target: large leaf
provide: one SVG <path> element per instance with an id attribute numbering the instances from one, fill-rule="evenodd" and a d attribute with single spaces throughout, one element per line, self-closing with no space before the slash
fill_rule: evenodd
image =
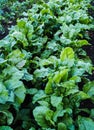
<path id="1" fill-rule="evenodd" d="M 13 130 L 11 127 L 7 126 L 0 126 L 0 130 Z"/>
<path id="2" fill-rule="evenodd" d="M 11 113 L 8 111 L 6 110 L 2 110 L 4 111 L 0 111 L 0 125 L 5 124 L 6 124 L 6 121 L 9 126 L 13 121 L 13 117 L 12 113 Z"/>
<path id="3" fill-rule="evenodd" d="M 78 122 L 79 130 L 93 130 L 94 128 L 94 121 L 89 118 L 85 117 L 83 117 L 79 116 L 78 118 Z"/>
<path id="4" fill-rule="evenodd" d="M 85 45 L 90 45 L 87 40 L 77 40 L 79 41 L 75 41 L 74 43 L 76 47 L 81 47 Z"/>
<path id="5" fill-rule="evenodd" d="M 22 61 L 24 58 L 25 57 L 23 53 L 18 49 L 17 49 L 13 51 L 7 56 L 9 57 L 7 57 L 10 62 L 14 64 L 18 64 L 16 63 L 22 62 Z M 24 67 L 25 62 L 23 65 Z M 21 64 L 22 63 L 20 63 L 20 64 Z"/>
<path id="6" fill-rule="evenodd" d="M 64 69 L 64 70 L 59 71 L 61 72 L 58 71 L 56 72 L 54 78 L 53 76 L 53 81 L 56 83 L 60 83 L 60 81 L 66 81 L 68 77 L 68 69 Z"/>
<path id="7" fill-rule="evenodd" d="M 72 48 L 68 47 L 67 47 L 61 52 L 60 57 L 61 61 L 62 61 L 66 64 L 71 67 L 72 65 L 73 67 L 74 61 L 74 52 Z"/>
<path id="8" fill-rule="evenodd" d="M 33 111 L 33 114 L 35 118 L 36 122 L 37 120 L 38 125 L 39 125 L 43 128 L 49 128 L 49 125 L 46 119 L 46 114 L 49 110 L 50 109 L 45 106 L 40 106 L 36 107 Z"/>
<path id="9" fill-rule="evenodd" d="M 94 81 L 90 81 L 92 82 L 88 82 L 88 83 L 84 85 L 83 90 L 86 94 L 87 93 L 94 101 Z"/>
<path id="10" fill-rule="evenodd" d="M 62 123 L 58 123 L 58 130 L 67 130 L 67 128 L 65 124 L 61 122 Z"/>
<path id="11" fill-rule="evenodd" d="M 49 75 L 50 71 L 50 69 L 48 68 L 42 68 L 40 69 L 36 69 L 34 73 L 34 75 L 38 78 L 44 78 Z"/>
<path id="12" fill-rule="evenodd" d="M 46 98 L 47 96 L 44 92 L 43 90 L 39 90 L 34 96 L 33 99 L 33 103 L 37 102 L 38 101 Z"/>
<path id="13" fill-rule="evenodd" d="M 28 40 L 27 40 L 25 35 L 21 32 L 20 31 L 16 31 L 12 33 L 11 36 L 17 40 L 17 42 L 23 43 L 21 44 L 25 47 L 26 46 L 28 46 Z"/>
<path id="14" fill-rule="evenodd" d="M 22 78 L 24 74 L 24 72 L 18 69 L 14 66 L 9 66 L 3 70 L 3 75 L 4 79 L 9 79 L 11 77 L 16 80 L 18 79 L 18 80 Z"/>
<path id="15" fill-rule="evenodd" d="M 45 93 L 48 94 L 52 94 L 53 92 L 53 86 L 52 88 L 53 83 L 53 79 L 51 78 L 50 78 L 46 85 L 45 89 Z"/>
<path id="16" fill-rule="evenodd" d="M 16 102 L 18 106 L 20 104 L 24 101 L 26 90 L 23 83 L 21 81 L 13 79 L 9 79 L 11 80 L 7 80 L 5 83 L 5 85 L 8 91 L 8 95 L 9 95 L 8 101 L 15 102 L 16 105 Z"/>
<path id="17" fill-rule="evenodd" d="M 2 82 L 0 82 L 0 103 L 5 104 L 7 102 L 8 98 L 8 91 Z"/>
<path id="18" fill-rule="evenodd" d="M 62 103 L 62 97 L 60 97 L 52 95 L 51 98 L 51 102 L 52 106 L 57 107 L 58 107 L 59 104 Z"/>
<path id="19" fill-rule="evenodd" d="M 74 52 L 72 48 L 68 47 L 67 47 L 61 52 L 60 59 L 63 61 L 67 59 L 70 59 L 68 60 L 73 59 L 74 59 Z"/>
<path id="20" fill-rule="evenodd" d="M 22 103 L 24 101 L 26 93 L 26 88 L 25 88 L 23 83 L 19 81 L 19 87 L 15 89 L 14 93 L 16 98 L 16 101 L 14 101 L 18 103 L 18 105 Z"/>

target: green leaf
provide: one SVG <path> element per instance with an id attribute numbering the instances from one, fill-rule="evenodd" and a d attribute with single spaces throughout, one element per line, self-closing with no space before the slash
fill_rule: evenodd
<path id="1" fill-rule="evenodd" d="M 60 42 L 64 45 L 66 46 L 67 44 L 67 46 L 71 44 L 71 40 L 62 35 L 60 38 Z"/>
<path id="2" fill-rule="evenodd" d="M 60 97 L 52 95 L 51 98 L 51 102 L 52 106 L 57 107 L 58 107 L 58 106 L 62 101 L 62 97 Z"/>
<path id="3" fill-rule="evenodd" d="M 72 68 L 71 72 L 73 77 L 74 76 L 79 76 L 79 77 L 83 75 L 85 72 L 86 71 L 82 68 L 80 68 L 75 67 L 73 68 Z"/>
<path id="4" fill-rule="evenodd" d="M 40 68 L 42 69 L 37 69 L 34 71 L 34 75 L 38 78 L 44 78 L 49 75 L 50 71 L 50 69 L 48 68 Z"/>
<path id="5" fill-rule="evenodd" d="M 19 20 L 18 18 L 17 23 L 17 24 L 20 29 L 24 29 L 26 23 L 25 19 L 21 19 Z"/>
<path id="6" fill-rule="evenodd" d="M 9 79 L 11 80 L 7 80 L 5 83 L 5 85 L 8 91 L 9 97 L 8 101 L 12 101 L 13 102 L 16 104 L 18 104 L 18 105 L 22 103 L 24 101 L 25 97 L 26 90 L 23 83 L 21 81 L 13 79 Z M 14 102 L 14 98 L 15 98 L 15 102 Z"/>
<path id="7" fill-rule="evenodd" d="M 16 80 L 18 80 L 22 78 L 24 74 L 23 72 L 18 69 L 14 66 L 9 66 L 3 70 L 3 75 L 5 79 L 9 79 L 10 77 Z"/>
<path id="8" fill-rule="evenodd" d="M 0 40 L 0 48 L 2 48 L 2 47 L 6 49 L 6 51 L 10 51 L 12 48 L 16 43 L 17 42 L 13 39 L 15 38 L 13 38 L 8 35 L 4 38 L 5 39 Z"/>
<path id="9" fill-rule="evenodd" d="M 49 128 L 49 125 L 46 119 L 46 114 L 49 110 L 50 109 L 45 106 L 40 106 L 36 107 L 33 111 L 33 114 L 35 118 L 36 122 L 37 120 L 38 125 L 42 127 L 43 128 Z"/>
<path id="10" fill-rule="evenodd" d="M 79 70 L 81 68 L 85 71 L 90 74 L 92 74 L 92 64 L 89 62 L 82 60 L 78 60 L 77 65 L 76 65 L 78 68 Z"/>
<path id="11" fill-rule="evenodd" d="M 38 103 L 42 106 L 50 107 L 49 106 L 50 104 L 46 101 L 38 101 Z"/>
<path id="12" fill-rule="evenodd" d="M 35 103 L 40 100 L 45 99 L 47 96 L 44 92 L 43 90 L 39 90 L 34 96 L 33 99 L 33 103 Z"/>
<path id="13" fill-rule="evenodd" d="M 64 70 L 59 71 L 61 72 L 58 71 L 56 72 L 54 78 L 53 76 L 53 81 L 56 83 L 60 83 L 61 79 L 63 81 L 67 80 L 68 76 L 68 69 L 64 69 Z"/>
<path id="14" fill-rule="evenodd" d="M 81 77 L 79 76 L 74 76 L 69 79 L 72 80 L 76 82 L 81 82 Z"/>
<path id="15" fill-rule="evenodd" d="M 45 89 L 45 93 L 48 94 L 52 94 L 53 92 L 52 83 L 53 85 L 53 79 L 49 79 L 49 80 L 46 85 Z"/>
<path id="16" fill-rule="evenodd" d="M 32 127 L 28 130 L 37 130 L 33 127 Z"/>
<path id="17" fill-rule="evenodd" d="M 45 130 L 56 130 L 54 129 L 48 128 Z"/>
<path id="18" fill-rule="evenodd" d="M 0 102 L 1 104 L 5 104 L 7 102 L 8 98 L 8 90 L 7 90 L 5 85 L 4 87 L 4 85 L 1 81 L 0 83 Z"/>
<path id="19" fill-rule="evenodd" d="M 74 52 L 72 48 L 68 47 L 67 47 L 61 52 L 60 57 L 61 61 L 65 62 L 63 63 L 66 64 L 70 67 L 73 66 L 74 62 Z"/>
<path id="20" fill-rule="evenodd" d="M 61 122 L 62 123 L 58 123 L 58 130 L 67 130 L 67 128 L 65 124 Z"/>
<path id="21" fill-rule="evenodd" d="M 52 110 L 48 110 L 46 113 L 45 117 L 47 121 L 49 121 L 50 124 L 54 126 L 55 126 L 54 122 L 52 121 L 54 112 Z"/>
<path id="22" fill-rule="evenodd" d="M 19 68 L 20 69 L 25 65 L 26 61 L 27 60 L 23 60 L 21 61 L 16 65 L 18 69 Z"/>
<path id="23" fill-rule="evenodd" d="M 13 116 L 12 113 L 8 112 L 10 111 L 4 110 L 2 111 L 0 111 L 1 115 L 0 113 L 1 117 L 0 115 L 0 125 L 2 125 L 2 120 L 4 124 L 5 123 L 6 125 L 6 121 L 8 125 L 12 124 L 13 120 Z M 4 119 L 4 120 L 3 121 L 3 119 Z"/>
<path id="24" fill-rule="evenodd" d="M 30 88 L 32 89 L 26 89 L 27 94 L 33 95 L 37 93 L 39 91 L 35 88 Z"/>
<path id="25" fill-rule="evenodd" d="M 79 41 L 75 41 L 74 43 L 76 47 L 81 47 L 85 45 L 90 45 L 87 40 L 77 40 Z"/>
<path id="26" fill-rule="evenodd" d="M 80 91 L 72 95 L 72 99 L 75 101 L 75 105 L 79 105 L 79 102 L 83 100 L 88 99 L 91 97 L 89 96 L 85 93 L 86 92 Z"/>
<path id="27" fill-rule="evenodd" d="M 94 81 L 90 81 L 92 82 L 88 82 L 88 83 L 84 85 L 83 90 L 86 94 L 87 93 L 94 101 Z"/>
<path id="28" fill-rule="evenodd" d="M 30 42 L 32 40 L 33 30 L 34 32 L 33 25 L 30 23 L 32 22 L 28 22 L 26 23 L 27 33 L 27 37 Z"/>
<path id="29" fill-rule="evenodd" d="M 22 62 L 23 59 L 24 57 L 24 54 L 19 49 L 17 49 L 13 51 L 7 57 L 10 62 L 14 64 L 16 64 L 19 63 L 20 64 L 19 62 Z M 23 65 L 24 66 L 25 63 Z M 26 62 L 24 61 L 24 62 Z"/>
<path id="30" fill-rule="evenodd" d="M 6 62 L 8 61 L 2 58 L 0 58 L 0 64 L 2 64 Z"/>
<path id="31" fill-rule="evenodd" d="M 60 57 L 60 59 L 63 61 L 67 59 L 74 59 L 74 52 L 72 48 L 68 47 L 67 47 L 61 52 Z"/>
<path id="32" fill-rule="evenodd" d="M 89 118 L 85 117 L 83 117 L 79 116 L 78 118 L 78 122 L 79 130 L 93 130 L 94 128 L 94 121 Z"/>
<path id="33" fill-rule="evenodd" d="M 47 48 L 50 49 L 55 52 L 56 50 L 57 52 L 60 48 L 60 45 L 56 43 L 57 42 L 53 40 L 53 41 L 47 43 Z"/>
<path id="34" fill-rule="evenodd" d="M 71 116 L 67 115 L 66 117 L 65 115 L 64 123 L 66 124 L 67 128 L 67 129 L 71 130 L 75 130 L 75 128 L 73 122 L 73 118 Z"/>
<path id="35" fill-rule="evenodd" d="M 92 108 L 90 112 L 90 116 L 93 120 L 94 118 L 94 108 L 93 109 Z"/>
<path id="36" fill-rule="evenodd" d="M 58 118 L 59 117 L 63 117 L 66 112 L 66 110 L 64 110 L 60 107 L 58 107 L 56 111 L 55 110 L 53 118 L 54 122 L 57 122 Z"/>
<path id="37" fill-rule="evenodd" d="M 13 130 L 11 127 L 7 126 L 0 126 L 0 130 Z"/>
<path id="38" fill-rule="evenodd" d="M 22 78 L 24 80 L 29 81 L 33 80 L 33 75 L 28 73 L 26 69 L 24 69 L 23 72 L 24 74 Z"/>
<path id="39" fill-rule="evenodd" d="M 59 117 L 64 117 L 65 114 L 67 114 L 71 115 L 72 113 L 72 109 L 69 108 L 63 109 L 62 106 L 63 108 L 63 104 L 58 106 L 56 112 L 55 110 L 53 118 L 54 122 L 57 122 Z"/>
<path id="40" fill-rule="evenodd" d="M 17 42 L 23 43 L 21 44 L 25 47 L 26 46 L 28 46 L 28 42 L 25 35 L 23 35 L 25 34 L 19 31 L 16 31 L 12 33 L 11 36 L 17 40 Z"/>
<path id="41" fill-rule="evenodd" d="M 15 89 L 14 93 L 15 95 L 16 100 L 18 104 L 18 105 L 22 103 L 24 101 L 26 93 L 26 90 L 22 82 L 19 81 L 19 87 Z"/>

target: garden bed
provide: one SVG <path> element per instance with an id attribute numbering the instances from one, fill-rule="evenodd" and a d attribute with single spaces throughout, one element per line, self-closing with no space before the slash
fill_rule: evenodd
<path id="1" fill-rule="evenodd" d="M 25 3 L 24 10 L 24 15 L 19 15 L 19 18 L 12 20 L 10 20 L 7 22 L 2 21 L 2 24 L 7 24 L 3 27 L 5 27 L 5 33 L 2 33 L 0 43 L 0 130 L 65 130 L 94 130 L 94 66 L 94 42 L 93 44 L 94 38 L 93 11 L 93 2 L 90 3 L 90 0 L 54 0 L 56 1 L 49 0 L 49 2 L 39 1 L 32 5 L 32 8 L 26 10 L 29 6 Z M 16 25 L 8 30 L 13 24 Z M 22 0 L 19 4 L 23 5 Z M 15 15 L 19 14 L 18 10 Z M 92 7 L 89 5 L 92 4 Z M 28 0 L 26 2 L 30 2 Z M 6 9 L 2 11 L 6 11 Z"/>

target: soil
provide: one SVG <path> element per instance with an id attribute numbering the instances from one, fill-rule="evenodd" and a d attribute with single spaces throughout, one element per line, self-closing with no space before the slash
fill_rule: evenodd
<path id="1" fill-rule="evenodd" d="M 94 64 L 94 30 L 91 30 L 88 32 L 90 39 L 89 43 L 92 44 L 90 46 L 86 46 L 83 48 L 87 53 L 87 54 L 90 58 L 92 62 L 93 66 Z M 94 1 L 91 2 L 92 8 L 88 9 L 89 16 L 90 14 L 94 19 Z M 91 76 L 90 74 L 88 77 L 90 80 L 94 80 L 94 70 Z"/>
<path id="2" fill-rule="evenodd" d="M 91 30 L 88 32 L 90 39 L 89 43 L 92 45 L 88 46 L 83 47 L 83 48 L 87 53 L 87 54 L 90 58 L 92 62 L 93 66 L 94 64 L 94 30 Z M 80 108 L 87 108 L 91 109 L 94 108 L 94 102 L 93 102 L 90 100 L 85 100 L 80 103 Z M 89 16 L 90 14 L 94 19 L 94 1 L 91 2 L 92 8 L 88 9 Z M 94 80 L 94 70 L 92 74 L 93 75 L 88 75 L 87 79 L 88 77 L 91 81 Z M 83 112 L 79 113 L 83 116 L 89 117 L 88 116 L 88 114 Z M 82 83 L 81 84 L 82 86 Z"/>

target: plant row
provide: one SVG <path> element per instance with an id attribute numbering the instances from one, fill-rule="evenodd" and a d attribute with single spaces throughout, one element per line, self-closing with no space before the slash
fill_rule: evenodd
<path id="1" fill-rule="evenodd" d="M 23 17 L 23 13 L 28 10 L 28 9 L 32 7 L 32 4 L 35 2 L 32 0 L 27 0 L 23 1 L 19 0 L 0 0 L 0 36 L 1 34 L 0 39 L 1 39 L 7 35 L 10 27 L 15 24 L 16 24 L 16 19 L 20 17 Z"/>
<path id="2" fill-rule="evenodd" d="M 33 5 L 31 9 L 24 13 L 24 18 L 22 18 L 17 20 L 17 25 L 11 28 L 9 34 L 5 38 L 0 41 L 0 106 L 0 130 L 39 130 L 94 130 L 94 81 L 90 81 L 88 78 L 88 75 L 92 75 L 92 72 L 94 69 L 91 61 L 82 47 L 86 45 L 90 46 L 89 39 L 88 31 L 94 29 L 94 25 L 92 24 L 93 18 L 88 15 L 88 8 L 90 8 L 90 0 L 53 0 L 49 0 L 49 2 L 39 1 Z"/>

